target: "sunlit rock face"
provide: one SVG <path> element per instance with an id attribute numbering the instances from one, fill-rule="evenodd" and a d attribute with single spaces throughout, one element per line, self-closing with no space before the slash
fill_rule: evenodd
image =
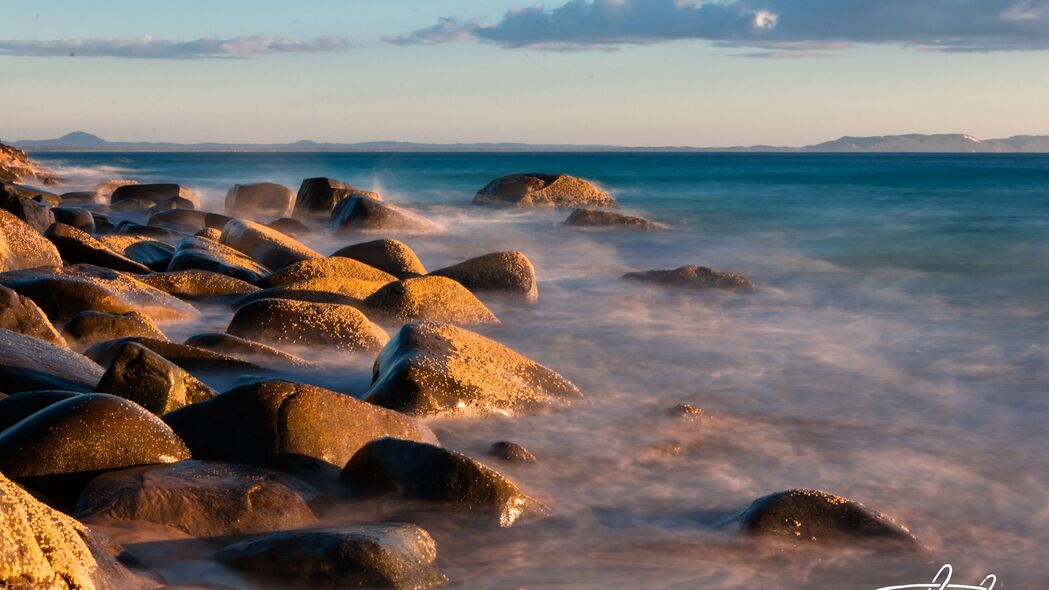
<path id="1" fill-rule="evenodd" d="M 475 196 L 473 204 L 519 207 L 562 208 L 571 207 L 618 207 L 616 201 L 606 192 L 591 182 L 564 174 L 524 173 L 497 178 L 484 187 Z"/>

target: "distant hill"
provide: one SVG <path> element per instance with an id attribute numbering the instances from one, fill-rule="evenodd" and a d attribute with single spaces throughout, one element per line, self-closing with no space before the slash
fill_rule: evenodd
<path id="1" fill-rule="evenodd" d="M 267 144 L 203 143 L 190 144 L 163 142 L 111 142 L 89 133 L 77 131 L 55 139 L 18 141 L 13 145 L 29 151 L 210 151 L 385 152 L 541 152 L 546 151 L 591 152 L 782 152 L 805 153 L 1049 153 L 1049 136 L 1014 136 L 1009 138 L 981 140 L 966 134 L 911 134 L 864 137 L 843 137 L 835 140 L 802 147 L 755 146 L 711 147 L 664 146 L 660 147 L 640 147 L 605 145 L 581 145 L 502 143 L 471 143 L 443 144 L 389 141 L 346 143 L 323 143 L 306 140 L 289 143 Z"/>

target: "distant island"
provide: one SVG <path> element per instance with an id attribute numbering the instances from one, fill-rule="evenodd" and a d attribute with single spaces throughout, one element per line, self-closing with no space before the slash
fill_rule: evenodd
<path id="1" fill-rule="evenodd" d="M 913 134 L 861 137 L 846 136 L 835 140 L 801 147 L 787 147 L 766 145 L 721 147 L 580 145 L 510 143 L 465 143 L 445 144 L 390 141 L 347 143 L 324 143 L 305 140 L 289 143 L 265 144 L 144 142 L 112 142 L 86 132 L 77 131 L 55 139 L 16 141 L 13 145 L 31 152 L 87 151 L 108 152 L 141 151 L 260 152 L 556 152 L 772 152 L 799 153 L 1049 153 L 1049 136 L 1015 136 L 1007 138 L 982 140 L 966 134 Z"/>

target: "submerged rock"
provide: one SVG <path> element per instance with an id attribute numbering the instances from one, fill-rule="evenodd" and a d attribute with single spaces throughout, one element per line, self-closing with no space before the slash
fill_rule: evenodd
<path id="1" fill-rule="evenodd" d="M 523 207 L 618 207 L 618 205 L 612 197 L 591 182 L 563 174 L 525 173 L 505 176 L 493 180 L 476 194 L 473 203 L 478 204 Z"/>
<path id="2" fill-rule="evenodd" d="M 350 195 L 356 195 L 379 200 L 379 194 L 360 190 L 347 183 L 332 178 L 310 178 L 303 180 L 300 186 L 294 208 L 295 217 L 323 216 L 328 217 L 338 203 Z"/>
<path id="3" fill-rule="evenodd" d="M 428 320 L 465 325 L 495 323 L 499 321 L 491 311 L 467 289 L 457 282 L 446 277 L 434 276 L 427 276 L 391 282 L 364 299 L 364 307 L 398 323 L 418 320 Z"/>
<path id="4" fill-rule="evenodd" d="M 436 556 L 436 545 L 428 533 L 416 525 L 379 523 L 326 530 L 296 531 L 276 533 L 230 545 L 215 554 L 215 559 L 229 567 L 244 571 L 266 580 L 280 580 L 296 587 L 311 588 L 389 588 L 400 590 L 424 590 L 442 585 L 446 578 L 430 566 Z"/>
<path id="5" fill-rule="evenodd" d="M 0 382 L 6 392 L 13 393 L 22 391 L 51 390 L 92 391 L 103 373 L 102 367 L 83 355 L 36 338 L 0 328 Z"/>
<path id="6" fill-rule="evenodd" d="M 250 221 L 235 219 L 225 225 L 222 231 L 221 243 L 239 251 L 265 266 L 274 270 L 278 270 L 298 261 L 321 257 L 321 255 L 291 237 L 264 225 Z"/>
<path id="7" fill-rule="evenodd" d="M 114 314 L 90 311 L 84 311 L 75 316 L 63 327 L 63 332 L 67 339 L 73 343 L 78 350 L 82 350 L 102 341 L 133 336 L 142 336 L 166 340 L 167 338 L 152 319 L 145 315 L 134 311 L 121 314 Z"/>
<path id="8" fill-rule="evenodd" d="M 521 518 L 547 516 L 549 511 L 546 506 L 524 494 L 512 481 L 493 469 L 461 453 L 424 443 L 388 438 L 368 442 L 348 462 L 340 475 L 340 481 L 360 495 L 393 494 L 404 499 L 447 503 L 471 511 L 495 516 L 502 527 L 510 527 Z"/>
<path id="9" fill-rule="evenodd" d="M 126 341 L 116 349 L 112 362 L 95 389 L 99 392 L 108 393 L 133 401 L 153 413 L 159 415 L 173 411 L 187 405 L 201 402 L 212 398 L 216 393 L 187 372 L 146 347 L 130 341 Z"/>
<path id="10" fill-rule="evenodd" d="M 58 251 L 53 244 L 32 227 L 7 211 L 0 210 L 0 271 L 7 271 L 46 266 L 62 266 L 62 261 Z"/>
<path id="11" fill-rule="evenodd" d="M 581 397 L 579 390 L 569 381 L 557 373 L 484 336 L 452 325 L 422 322 L 405 325 L 383 349 L 375 362 L 372 385 L 366 396 L 369 402 L 413 415 L 435 415 L 455 413 L 508 414 L 531 410 L 561 401 L 568 401 Z"/>
<path id="12" fill-rule="evenodd" d="M 654 270 L 628 273 L 623 275 L 623 279 L 652 283 L 665 286 L 680 287 L 699 290 L 712 289 L 722 289 L 741 292 L 752 292 L 755 288 L 755 284 L 742 275 L 734 272 L 724 272 L 706 267 L 693 265 L 689 265 L 670 270 Z"/>
<path id="13" fill-rule="evenodd" d="M 188 270 L 204 270 L 233 277 L 251 283 L 255 283 L 270 274 L 270 269 L 237 250 L 215 241 L 200 237 L 190 237 L 180 241 L 166 270 L 170 272 Z"/>
<path id="14" fill-rule="evenodd" d="M 208 350 L 258 364 L 279 369 L 296 370 L 315 370 L 317 366 L 299 357 L 264 344 L 224 333 L 201 333 L 193 336 L 186 340 L 184 344 Z"/>
<path id="15" fill-rule="evenodd" d="M 381 328 L 373 323 L 360 311 L 348 305 L 317 303 L 284 299 L 263 299 L 239 307 L 226 330 L 230 334 L 266 343 L 327 346 L 354 351 L 377 351 L 387 342 L 388 336 Z"/>
<path id="16" fill-rule="evenodd" d="M 640 217 L 622 214 L 609 211 L 578 208 L 573 211 L 564 223 L 570 226 L 626 229 L 657 230 L 667 229 L 665 225 L 647 220 Z"/>
<path id="17" fill-rule="evenodd" d="M 499 441 L 492 444 L 488 451 L 488 454 L 508 462 L 536 462 L 536 456 L 523 446 L 517 443 L 506 441 Z"/>
<path id="18" fill-rule="evenodd" d="M 200 203 L 198 195 L 192 191 L 177 184 L 130 184 L 117 187 L 110 196 L 110 203 L 115 205 L 124 201 L 135 200 L 146 201 L 153 204 L 167 203 L 174 199 L 179 198 L 187 200 L 196 208 Z"/>
<path id="19" fill-rule="evenodd" d="M 414 251 L 401 241 L 390 239 L 381 239 L 347 246 L 335 252 L 331 257 L 343 257 L 353 259 L 383 271 L 399 279 L 412 278 L 425 275 L 427 271 Z"/>
<path id="20" fill-rule="evenodd" d="M 254 217 L 258 216 L 271 217 L 286 217 L 292 214 L 296 199 L 295 193 L 290 189 L 282 185 L 270 182 L 249 184 L 236 184 L 227 193 L 225 200 L 225 210 L 228 215 Z"/>
<path id="21" fill-rule="evenodd" d="M 65 348 L 68 344 L 54 327 L 42 310 L 30 299 L 6 287 L 0 286 L 0 328 L 8 330 L 43 340 L 53 345 Z"/>
<path id="22" fill-rule="evenodd" d="M 80 392 L 56 390 L 42 390 L 40 391 L 27 391 L 8 396 L 0 400 L 0 433 L 40 410 L 58 402 L 81 395 Z"/>
<path id="23" fill-rule="evenodd" d="M 140 274 L 150 272 L 149 268 L 122 255 L 110 249 L 103 243 L 81 230 L 62 223 L 55 223 L 49 227 L 44 234 L 57 248 L 64 261 L 74 264 L 89 264 L 124 272 Z"/>
<path id="24" fill-rule="evenodd" d="M 498 292 L 520 297 L 528 301 L 535 301 L 538 297 L 536 273 L 532 263 L 523 253 L 516 251 L 492 253 L 469 259 L 461 263 L 430 272 L 430 276 L 443 276 L 453 279 L 474 293 L 483 292 Z"/>
<path id="25" fill-rule="evenodd" d="M 406 209 L 363 196 L 348 196 L 337 204 L 331 214 L 328 224 L 329 229 L 338 232 L 361 230 L 400 230 L 420 232 L 436 231 L 436 224 L 413 212 Z"/>
<path id="26" fill-rule="evenodd" d="M 219 297 L 236 297 L 259 291 L 259 288 L 243 280 L 228 275 L 205 270 L 191 269 L 185 270 L 149 274 L 138 277 L 140 281 L 167 293 L 183 299 L 201 299 Z"/>

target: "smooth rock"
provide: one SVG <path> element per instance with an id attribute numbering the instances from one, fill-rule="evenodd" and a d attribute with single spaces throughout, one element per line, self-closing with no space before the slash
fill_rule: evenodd
<path id="1" fill-rule="evenodd" d="M 590 227 L 612 229 L 610 228 L 621 229 L 658 230 L 666 229 L 665 225 L 647 220 L 643 218 L 609 211 L 580 208 L 573 211 L 563 224 L 578 227 Z"/>
<path id="2" fill-rule="evenodd" d="M 95 219 L 93 214 L 87 208 L 64 207 L 55 207 L 51 210 L 56 223 L 61 223 L 75 228 L 90 234 L 96 231 Z"/>
<path id="3" fill-rule="evenodd" d="M 55 223 L 48 228 L 44 234 L 56 247 L 65 262 L 75 264 L 89 264 L 124 272 L 139 274 L 150 272 L 149 268 L 124 256 L 113 251 L 103 243 L 81 230 L 63 223 Z"/>
<path id="4" fill-rule="evenodd" d="M 212 398 L 217 393 L 187 372 L 146 347 L 130 341 L 126 341 L 117 348 L 109 367 L 97 385 L 96 391 L 111 394 L 133 401 L 153 413 L 160 415 L 176 410 L 184 406 L 205 401 Z"/>
<path id="5" fill-rule="evenodd" d="M 56 390 L 42 390 L 40 391 L 27 391 L 8 396 L 0 400 L 0 433 L 37 412 L 55 403 L 80 395 L 80 392 Z"/>
<path id="6" fill-rule="evenodd" d="M 283 217 L 274 220 L 265 225 L 289 236 L 296 237 L 309 233 L 310 228 L 300 221 L 296 219 L 288 217 Z"/>
<path id="7" fill-rule="evenodd" d="M 453 279 L 474 293 L 483 292 L 492 292 L 503 293 L 522 298 L 528 301 L 535 301 L 538 297 L 537 282 L 535 270 L 531 262 L 523 253 L 516 251 L 492 253 L 469 259 L 464 262 L 430 272 L 430 276 L 443 276 Z"/>
<path id="8" fill-rule="evenodd" d="M 61 266 L 62 261 L 58 251 L 53 244 L 32 227 L 17 217 L 6 211 L 0 209 L 0 271 L 7 271 L 46 266 Z"/>
<path id="9" fill-rule="evenodd" d="M 139 337 L 131 337 L 101 342 L 86 350 L 83 354 L 101 365 L 109 367 L 122 345 L 127 342 L 134 342 L 151 350 L 198 378 L 202 375 L 223 374 L 229 375 L 262 374 L 268 373 L 267 369 L 253 363 L 205 349 L 153 338 Z"/>
<path id="10" fill-rule="evenodd" d="M 119 186 L 112 193 L 110 197 L 110 204 L 116 204 L 128 200 L 142 200 L 155 204 L 168 202 L 172 199 L 177 198 L 185 199 L 191 202 L 195 208 L 199 206 L 200 202 L 197 194 L 190 190 L 177 184 L 134 184 Z"/>
<path id="11" fill-rule="evenodd" d="M 38 232 L 42 232 L 54 222 L 54 216 L 51 210 L 51 203 L 60 201 L 60 198 L 52 193 L 24 186 L 6 183 L 0 183 L 0 209 L 10 213 L 27 224 Z"/>
<path id="12" fill-rule="evenodd" d="M 224 333 L 201 333 L 187 339 L 184 344 L 208 350 L 233 357 L 253 363 L 283 370 L 300 371 L 317 369 L 316 365 L 299 357 L 264 344 Z"/>
<path id="13" fill-rule="evenodd" d="M 8 330 L 43 340 L 53 345 L 65 348 L 69 346 L 65 340 L 54 327 L 43 311 L 30 299 L 6 287 L 0 286 L 0 328 Z"/>
<path id="14" fill-rule="evenodd" d="M 388 336 L 381 328 L 373 323 L 360 311 L 348 305 L 316 303 L 283 299 L 262 299 L 240 307 L 234 315 L 227 329 L 229 334 L 265 343 L 326 346 L 354 351 L 377 351 L 387 342 Z"/>
<path id="15" fill-rule="evenodd" d="M 177 271 L 149 274 L 138 277 L 140 281 L 167 293 L 183 299 L 200 299 L 220 297 L 237 297 L 259 291 L 259 288 L 245 281 L 228 275 L 205 270 L 191 269 Z"/>
<path id="16" fill-rule="evenodd" d="M 517 443 L 506 441 L 499 441 L 492 444 L 488 451 L 488 454 L 508 462 L 536 462 L 536 456 L 523 446 Z"/>
<path id="17" fill-rule="evenodd" d="M 328 217 L 338 203 L 349 195 L 357 195 L 378 200 L 380 196 L 376 193 L 356 189 L 351 185 L 338 180 L 327 178 L 310 178 L 303 180 L 300 186 L 294 208 L 295 217 L 323 216 Z"/>
<path id="18" fill-rule="evenodd" d="M 590 182 L 564 174 L 525 173 L 505 176 L 495 179 L 479 191 L 473 200 L 474 204 L 496 205 L 520 207 L 555 207 L 559 208 L 587 206 L 592 207 L 617 207 L 615 200 L 606 192 Z"/>
<path id="19" fill-rule="evenodd" d="M 495 323 L 499 321 L 491 311 L 466 288 L 452 279 L 438 276 L 426 276 L 417 278 L 405 279 L 387 284 L 365 299 L 364 304 L 367 309 L 386 319 L 400 323 L 418 320 L 426 320 L 466 325 Z"/>
<path id="20" fill-rule="evenodd" d="M 386 272 L 399 279 L 410 278 L 425 275 L 427 271 L 414 251 L 401 241 L 390 239 L 381 239 L 347 246 L 335 252 L 331 257 L 344 257 L 354 259 Z"/>
<path id="21" fill-rule="evenodd" d="M 385 285 L 398 279 L 395 276 L 364 263 L 354 259 L 343 257 L 334 256 L 310 259 L 294 263 L 267 277 L 263 282 L 268 286 L 281 286 L 313 279 L 351 279 Z"/>
<path id="22" fill-rule="evenodd" d="M 101 312 L 85 311 L 77 314 L 63 327 L 63 334 L 77 350 L 83 350 L 99 342 L 120 338 L 135 336 L 151 337 L 166 340 L 167 338 L 152 319 L 143 314 L 133 311 L 122 314 L 113 314 Z"/>
<path id="23" fill-rule="evenodd" d="M 169 272 L 185 270 L 204 270 L 226 275 L 251 283 L 255 283 L 270 274 L 270 269 L 237 250 L 211 240 L 199 237 L 191 237 L 180 241 L 167 268 Z"/>
<path id="24" fill-rule="evenodd" d="M 92 391 L 103 373 L 102 367 L 83 355 L 36 338 L 0 328 L 0 382 L 9 394 L 22 391 L 49 390 Z"/>
<path id="25" fill-rule="evenodd" d="M 286 217 L 292 214 L 296 200 L 296 194 L 289 188 L 282 185 L 270 182 L 249 184 L 237 184 L 228 190 L 225 200 L 225 210 L 228 215 L 254 217 Z"/>
<path id="26" fill-rule="evenodd" d="M 295 262 L 320 257 L 321 255 L 294 239 L 262 224 L 244 220 L 234 219 L 224 226 L 220 242 L 237 250 L 269 268 L 279 270 Z"/>
<path id="27" fill-rule="evenodd" d="M 692 265 L 669 270 L 654 270 L 628 273 L 623 275 L 623 279 L 653 283 L 658 285 L 685 288 L 698 290 L 715 289 L 721 289 L 742 292 L 751 292 L 755 290 L 755 284 L 742 275 L 734 272 L 724 272 L 707 267 Z"/>
<path id="28" fill-rule="evenodd" d="M 337 204 L 331 214 L 328 224 L 329 229 L 338 233 L 350 231 L 377 230 L 398 230 L 416 232 L 429 232 L 438 230 L 437 225 L 412 211 L 371 198 L 360 196 L 348 196 Z"/>
<path id="29" fill-rule="evenodd" d="M 97 191 L 89 190 L 87 191 L 73 191 L 60 194 L 62 206 L 75 205 L 102 205 L 108 203 L 109 195 Z"/>
<path id="30" fill-rule="evenodd" d="M 176 249 L 168 244 L 142 236 L 132 236 L 124 234 L 113 234 L 97 238 L 110 249 L 145 266 L 153 271 L 163 271 L 167 269 Z"/>
<path id="31" fill-rule="evenodd" d="M 220 230 L 231 218 L 226 215 L 186 208 L 171 208 L 157 211 L 151 214 L 147 222 L 149 226 L 157 226 L 189 233 L 208 228 Z"/>

